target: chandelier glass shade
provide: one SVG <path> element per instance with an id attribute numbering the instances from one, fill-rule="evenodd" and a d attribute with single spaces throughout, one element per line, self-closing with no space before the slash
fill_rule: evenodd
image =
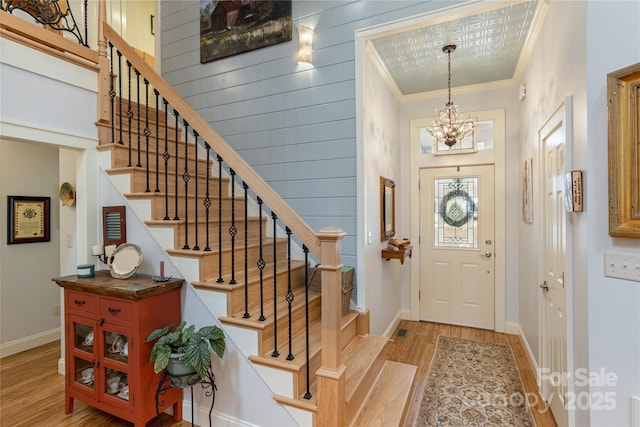
<path id="1" fill-rule="evenodd" d="M 445 45 L 442 50 L 448 55 L 448 101 L 444 109 L 440 110 L 436 109 L 437 119 L 433 121 L 432 126 L 427 128 L 427 132 L 436 140 L 436 143 L 443 143 L 449 147 L 451 147 L 466 137 L 472 135 L 476 125 L 476 121 L 468 116 L 460 113 L 456 105 L 454 105 L 451 99 L 451 53 L 456 50 L 456 45 Z"/>

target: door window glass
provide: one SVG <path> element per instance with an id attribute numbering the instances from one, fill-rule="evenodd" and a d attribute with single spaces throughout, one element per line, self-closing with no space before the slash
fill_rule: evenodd
<path id="1" fill-rule="evenodd" d="M 435 246 L 441 248 L 456 248 L 477 249 L 478 189 L 478 177 L 467 177 L 463 178 L 446 178 L 434 180 L 434 194 Z"/>

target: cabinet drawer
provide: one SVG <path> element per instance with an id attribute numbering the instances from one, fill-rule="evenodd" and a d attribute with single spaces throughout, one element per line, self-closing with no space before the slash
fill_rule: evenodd
<path id="1" fill-rule="evenodd" d="M 82 292 L 71 291 L 67 291 L 65 309 L 70 313 L 82 314 L 93 313 L 97 313 L 99 306 L 99 298 L 95 295 Z"/>
<path id="2" fill-rule="evenodd" d="M 131 302 L 106 298 L 102 297 L 100 301 L 100 316 L 105 322 L 119 324 L 129 323 L 132 319 L 132 306 Z"/>

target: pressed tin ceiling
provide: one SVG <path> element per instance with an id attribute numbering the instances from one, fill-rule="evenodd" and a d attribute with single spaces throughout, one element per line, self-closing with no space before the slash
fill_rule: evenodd
<path id="1" fill-rule="evenodd" d="M 408 95 L 445 89 L 447 85 L 447 55 L 442 51 L 442 47 L 448 44 L 457 44 L 457 49 L 451 54 L 452 68 L 452 87 L 472 85 L 512 79 L 533 22 L 539 1 L 528 1 L 517 4 L 505 2 L 505 7 L 489 10 L 443 22 L 427 23 L 423 26 L 400 31 L 377 38 L 371 39 L 371 44 L 379 58 L 402 95 Z"/>

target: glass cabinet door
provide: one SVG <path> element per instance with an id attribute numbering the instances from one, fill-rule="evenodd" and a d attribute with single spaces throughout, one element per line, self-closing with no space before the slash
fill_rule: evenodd
<path id="1" fill-rule="evenodd" d="M 104 338 L 102 341 L 103 345 L 103 353 L 105 358 L 127 365 L 128 365 L 129 353 L 129 337 L 126 333 L 122 333 L 106 330 L 103 330 Z"/>
<path id="2" fill-rule="evenodd" d="M 78 349 L 84 352 L 94 354 L 95 333 L 93 325 L 88 324 L 91 322 L 86 322 L 87 324 L 82 323 L 81 324 L 82 320 L 72 322 L 73 332 L 73 345 L 75 349 Z"/>
<path id="3" fill-rule="evenodd" d="M 93 391 L 95 379 L 94 364 L 96 359 L 95 352 L 98 337 L 96 335 L 96 324 L 92 320 L 81 317 L 70 316 L 70 333 L 68 347 L 72 356 L 71 359 L 71 364 L 69 372 L 74 384 L 82 389 L 86 391 Z"/>
<path id="4" fill-rule="evenodd" d="M 129 378 L 127 373 L 113 368 L 104 368 L 104 376 L 105 380 L 104 385 L 104 393 L 124 401 L 129 401 Z"/>

